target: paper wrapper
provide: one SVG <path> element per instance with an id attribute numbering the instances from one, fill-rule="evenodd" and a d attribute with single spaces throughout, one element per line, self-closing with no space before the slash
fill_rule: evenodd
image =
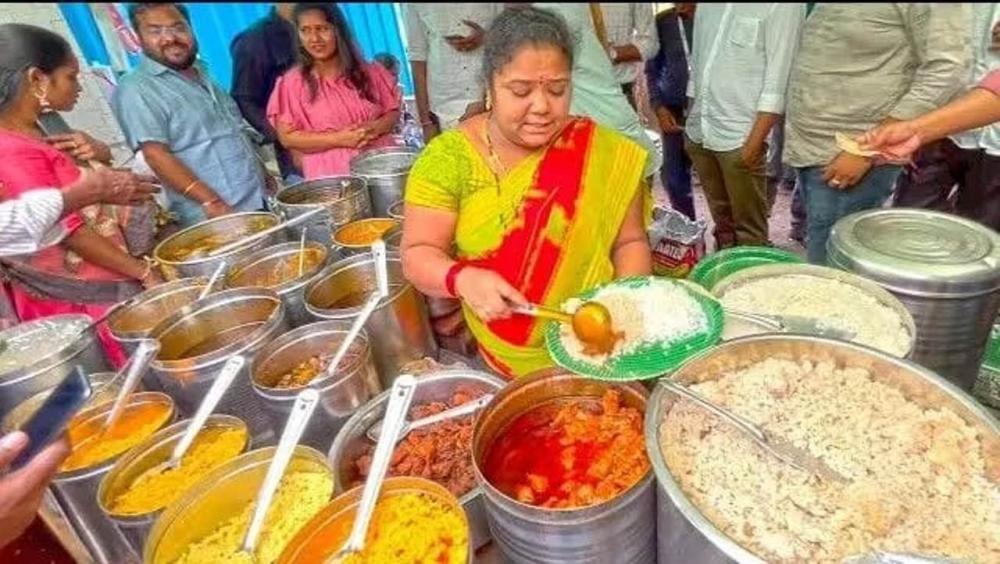
<path id="1" fill-rule="evenodd" d="M 706 245 L 705 241 L 706 223 L 702 220 L 692 221 L 682 214 L 672 209 L 656 208 L 654 212 L 654 219 L 648 230 L 649 241 L 652 252 L 652 266 L 654 275 L 678 278 L 686 278 L 695 265 L 705 254 Z"/>

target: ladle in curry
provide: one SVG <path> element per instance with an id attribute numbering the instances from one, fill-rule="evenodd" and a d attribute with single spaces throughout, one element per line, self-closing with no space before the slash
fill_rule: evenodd
<path id="1" fill-rule="evenodd" d="M 473 414 L 487 405 L 494 398 L 493 394 L 485 394 L 475 399 L 455 407 L 450 408 L 439 413 L 411 421 L 405 422 L 396 439 L 401 440 L 412 431 L 448 420 Z M 379 420 L 366 429 L 366 437 L 373 442 L 377 442 L 382 432 L 383 421 Z"/>
<path id="2" fill-rule="evenodd" d="M 207 253 L 208 257 L 218 256 L 229 252 L 247 245 L 281 230 L 289 228 L 302 222 L 327 209 L 323 207 L 318 207 L 294 218 L 257 232 L 245 236 L 214 249 Z"/>
<path id="3" fill-rule="evenodd" d="M 130 359 L 125 374 L 124 382 L 106 419 L 98 436 L 102 436 L 111 430 L 120 418 L 125 409 L 126 402 L 141 378 L 147 370 L 150 364 L 160 350 L 160 344 L 157 340 L 145 339 L 140 341 L 136 351 Z"/>
<path id="4" fill-rule="evenodd" d="M 586 345 L 596 353 L 609 353 L 622 335 L 614 331 L 610 311 L 602 304 L 595 301 L 588 301 L 579 306 L 572 314 L 534 304 L 523 305 L 515 304 L 510 307 L 514 313 L 551 320 L 561 323 L 570 324 L 577 339 Z"/>

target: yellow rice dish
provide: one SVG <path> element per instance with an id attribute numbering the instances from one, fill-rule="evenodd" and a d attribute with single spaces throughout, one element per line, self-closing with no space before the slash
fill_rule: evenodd
<path id="1" fill-rule="evenodd" d="M 154 467 L 140 475 L 118 496 L 110 504 L 111 511 L 117 515 L 140 515 L 160 510 L 172 503 L 198 481 L 212 470 L 241 453 L 247 442 L 247 432 L 245 428 L 212 427 L 201 430 L 176 469 L 162 470 Z"/>
<path id="2" fill-rule="evenodd" d="M 170 420 L 173 414 L 172 406 L 166 403 L 145 402 L 143 403 L 127 405 L 113 427 L 104 430 L 104 424 L 110 409 L 98 415 L 86 414 L 71 421 L 68 432 L 72 450 L 70 455 L 63 463 L 59 471 L 64 472 L 95 466 L 119 455 L 136 446 L 157 431 Z"/>
<path id="3" fill-rule="evenodd" d="M 317 472 L 295 472 L 285 474 L 268 512 L 255 554 L 258 563 L 270 563 L 275 561 L 286 545 L 304 524 L 328 502 L 333 490 L 333 481 L 329 474 Z M 208 564 L 242 562 L 250 562 L 246 555 L 240 554 L 240 547 L 253 511 L 253 504 L 251 500 L 241 513 L 221 523 L 215 531 L 187 548 L 175 564 Z"/>

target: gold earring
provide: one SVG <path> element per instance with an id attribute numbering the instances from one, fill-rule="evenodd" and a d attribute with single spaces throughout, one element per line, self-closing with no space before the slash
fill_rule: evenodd
<path id="1" fill-rule="evenodd" d="M 34 95 L 40 104 L 41 108 L 46 109 L 50 107 L 50 104 L 47 98 L 47 88 L 43 87 L 34 91 Z"/>
<path id="2" fill-rule="evenodd" d="M 491 95 L 489 91 L 486 92 L 485 103 L 485 109 L 489 112 L 492 108 L 492 99 Z"/>

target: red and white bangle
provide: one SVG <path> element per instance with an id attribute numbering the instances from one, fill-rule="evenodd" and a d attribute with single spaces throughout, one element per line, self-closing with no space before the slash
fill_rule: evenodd
<path id="1" fill-rule="evenodd" d="M 460 261 L 454 263 L 449 269 L 445 278 L 445 287 L 446 291 L 451 297 L 455 298 L 459 297 L 456 290 L 456 284 L 457 278 L 460 273 L 468 264 Z"/>

